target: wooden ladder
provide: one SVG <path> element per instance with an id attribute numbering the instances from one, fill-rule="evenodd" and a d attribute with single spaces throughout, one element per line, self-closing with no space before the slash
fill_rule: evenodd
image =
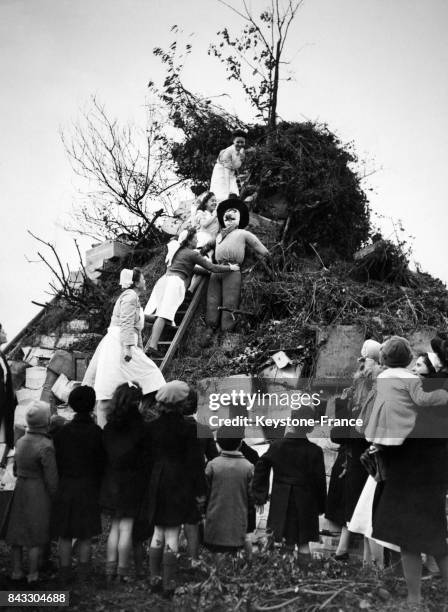
<path id="1" fill-rule="evenodd" d="M 175 321 L 177 327 L 175 328 L 169 325 L 165 325 L 161 338 L 158 343 L 159 351 L 164 354 L 162 358 L 150 357 L 163 373 L 171 362 L 191 322 L 200 302 L 203 291 L 206 285 L 208 276 L 201 276 L 200 280 L 192 295 L 187 291 L 185 299 L 176 314 Z M 146 353 L 149 348 L 149 338 L 144 349 Z"/>

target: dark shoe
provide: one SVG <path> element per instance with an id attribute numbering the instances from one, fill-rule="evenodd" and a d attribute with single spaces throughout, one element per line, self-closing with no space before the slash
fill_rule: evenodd
<path id="1" fill-rule="evenodd" d="M 151 593 L 161 593 L 163 589 L 162 584 L 162 577 L 158 577 L 156 578 L 152 578 L 150 581 L 150 589 Z"/>
<path id="2" fill-rule="evenodd" d="M 60 586 L 65 586 L 71 583 L 72 581 L 72 572 L 71 567 L 60 567 L 57 576 L 57 581 Z"/>
<path id="3" fill-rule="evenodd" d="M 163 354 L 157 349 L 152 348 L 154 347 L 149 347 L 147 350 L 146 354 L 151 358 L 163 359 Z"/>
<path id="4" fill-rule="evenodd" d="M 162 597 L 167 600 L 171 600 L 173 598 L 175 591 L 174 589 L 164 589 L 162 593 Z"/>
<path id="5" fill-rule="evenodd" d="M 106 584 L 109 585 L 113 584 L 117 573 L 117 563 L 115 562 L 106 562 L 105 567 L 105 572 Z"/>
<path id="6" fill-rule="evenodd" d="M 19 589 L 25 587 L 27 584 L 27 580 L 25 575 L 21 576 L 23 577 L 17 578 L 12 578 L 10 577 L 7 579 L 10 586 L 14 589 Z"/>
<path id="7" fill-rule="evenodd" d="M 349 560 L 349 555 L 346 551 L 346 553 L 338 554 L 334 554 L 332 558 L 336 561 L 339 562 L 348 562 Z"/>
<path id="8" fill-rule="evenodd" d="M 76 577 L 78 582 L 83 583 L 89 582 L 92 576 L 92 568 L 90 563 L 86 562 L 84 563 L 80 562 L 77 567 L 76 570 Z"/>

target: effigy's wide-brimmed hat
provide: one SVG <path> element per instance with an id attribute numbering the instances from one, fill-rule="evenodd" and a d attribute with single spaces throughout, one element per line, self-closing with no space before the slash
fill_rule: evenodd
<path id="1" fill-rule="evenodd" d="M 221 227 L 224 227 L 224 215 L 226 211 L 233 208 L 239 211 L 240 217 L 239 228 L 244 228 L 248 226 L 249 220 L 249 210 L 246 203 L 241 200 L 237 198 L 231 198 L 222 201 L 218 205 L 216 211 L 217 216 Z"/>

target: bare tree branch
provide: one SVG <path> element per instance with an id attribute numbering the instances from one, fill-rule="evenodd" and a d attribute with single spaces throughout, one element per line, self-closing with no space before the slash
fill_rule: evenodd
<path id="1" fill-rule="evenodd" d="M 121 233 L 127 233 L 132 241 L 138 241 L 142 235 L 146 235 L 145 226 L 154 227 L 152 208 L 154 201 L 164 201 L 168 192 L 179 184 L 175 177 L 172 161 L 160 144 L 160 125 L 155 112 L 148 113 L 148 125 L 145 130 L 129 125 L 120 126 L 117 120 L 109 117 L 104 106 L 93 95 L 90 108 L 82 114 L 81 120 L 73 125 L 70 137 L 62 132 L 61 137 L 75 173 L 86 181 L 86 201 L 75 209 L 73 217 L 76 221 L 77 226 L 67 228 L 76 233 L 96 238 L 112 238 Z"/>

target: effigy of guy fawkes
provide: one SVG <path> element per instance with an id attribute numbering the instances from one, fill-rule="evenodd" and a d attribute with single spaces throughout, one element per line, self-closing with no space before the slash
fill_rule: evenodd
<path id="1" fill-rule="evenodd" d="M 265 258 L 269 256 L 269 251 L 253 233 L 245 229 L 249 222 L 249 210 L 246 203 L 237 198 L 233 197 L 218 203 L 217 214 L 221 229 L 216 238 L 215 251 L 216 262 L 220 264 L 236 264 L 241 268 L 245 258 L 247 246 L 259 257 Z M 240 303 L 242 278 L 241 269 L 221 273 L 212 273 L 209 282 L 207 296 L 207 311 L 206 318 L 207 328 L 204 340 L 205 344 L 209 344 L 215 332 L 220 328 L 222 332 L 230 332 L 234 329 L 236 322 L 233 312 L 239 309 Z"/>

